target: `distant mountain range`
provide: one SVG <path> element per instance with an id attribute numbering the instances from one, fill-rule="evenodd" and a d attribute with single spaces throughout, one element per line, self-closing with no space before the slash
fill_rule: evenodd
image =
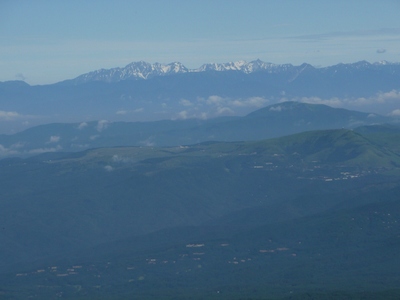
<path id="1" fill-rule="evenodd" d="M 362 126 L 390 123 L 396 123 L 397 119 L 378 115 L 330 107 L 325 105 L 309 104 L 294 102 L 285 102 L 264 107 L 243 117 L 222 117 L 203 120 L 196 119 L 178 120 L 168 120 L 148 122 L 115 122 L 104 121 L 72 123 L 56 123 L 37 126 L 12 135 L 0 135 L 0 157 L 21 156 L 29 156 L 46 152 L 75 152 L 99 147 L 136 146 L 181 146 L 199 143 L 207 141 L 246 141 L 273 138 L 305 131 L 344 128 L 351 129 Z"/>
<path id="2" fill-rule="evenodd" d="M 320 68 L 309 66 L 275 65 L 258 61 L 206 65 L 191 71 L 178 62 L 166 65 L 137 62 L 121 68 L 91 72 L 74 79 L 50 85 L 33 86 L 20 82 L 0 82 L 0 130 L 30 127 L 15 133 L 0 135 L 0 299 L 223 299 L 227 300 L 252 299 L 399 299 L 400 265 L 400 121 L 400 64 L 363 62 Z M 328 103 L 347 108 L 335 108 L 320 103 Z M 379 114 L 378 106 L 386 111 L 385 115 Z"/>
<path id="3" fill-rule="evenodd" d="M 0 133 L 12 133 L 36 125 L 57 122 L 83 122 L 99 120 L 118 121 L 150 121 L 172 119 L 206 119 L 222 116 L 243 116 L 261 107 L 285 101 L 326 104 L 353 110 L 359 110 L 387 115 L 391 114 L 398 115 L 400 111 L 399 103 L 400 95 L 400 64 L 384 62 L 370 64 L 364 61 L 351 64 L 343 64 L 322 68 L 316 68 L 308 64 L 297 66 L 287 64 L 277 65 L 256 60 L 252 62 L 236 62 L 221 64 L 206 64 L 198 69 L 191 70 L 178 63 L 166 65 L 139 62 L 130 64 L 124 68 L 115 68 L 108 70 L 100 70 L 85 74 L 73 79 L 49 85 L 32 86 L 20 81 L 0 82 Z"/>
<path id="4" fill-rule="evenodd" d="M 143 61 L 133 62 L 122 68 L 102 69 L 87 73 L 79 76 L 69 82 L 77 84 L 94 81 L 115 82 L 123 80 L 150 79 L 159 76 L 164 76 L 178 74 L 216 71 L 220 72 L 229 71 L 236 71 L 248 74 L 256 72 L 264 72 L 276 74 L 290 72 L 295 76 L 290 80 L 295 80 L 301 73 L 308 69 L 316 69 L 312 66 L 308 64 L 303 64 L 299 66 L 295 66 L 291 64 L 276 64 L 264 62 L 258 59 L 250 62 L 242 61 L 223 63 L 211 63 L 205 64 L 196 69 L 189 69 L 179 62 L 175 62 L 165 65 L 158 63 L 151 64 Z M 357 70 L 376 70 L 385 66 L 395 67 L 399 68 L 400 64 L 383 61 L 371 64 L 365 61 L 346 65 L 342 64 L 330 67 L 321 68 L 317 69 L 320 73 L 334 73 L 343 68 Z"/>
<path id="5" fill-rule="evenodd" d="M 175 62 L 165 65 L 158 63 L 151 64 L 143 61 L 135 62 L 129 64 L 123 68 L 101 69 L 81 75 L 71 81 L 76 84 L 93 81 L 115 82 L 123 80 L 144 79 L 149 79 L 158 76 L 163 76 L 177 74 L 197 72 L 220 71 L 239 71 L 247 74 L 260 71 L 266 71 L 270 73 L 277 73 L 286 71 L 289 69 L 299 69 L 290 64 L 278 65 L 264 62 L 260 60 L 256 60 L 250 62 L 242 61 L 223 63 L 210 63 L 202 65 L 200 68 L 194 69 L 189 69 L 179 62 Z M 299 67 L 301 69 L 310 66 L 305 64 Z"/>

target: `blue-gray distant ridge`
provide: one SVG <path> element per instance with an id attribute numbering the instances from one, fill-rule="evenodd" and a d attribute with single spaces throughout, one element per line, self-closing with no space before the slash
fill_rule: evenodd
<path id="1" fill-rule="evenodd" d="M 248 62 L 242 60 L 234 62 L 220 63 L 211 63 L 203 64 L 200 68 L 194 69 L 189 69 L 179 62 L 174 62 L 167 64 L 156 63 L 152 64 L 144 61 L 133 62 L 122 68 L 118 67 L 109 69 L 102 69 L 83 74 L 71 80 L 77 84 L 93 81 L 116 82 L 126 80 L 148 79 L 160 76 L 164 76 L 177 74 L 190 73 L 213 71 L 238 71 L 247 74 L 263 71 L 271 73 L 278 73 L 296 70 L 299 74 L 307 69 L 317 69 L 311 65 L 305 63 L 299 66 L 295 66 L 291 64 L 276 64 L 268 62 L 264 62 L 259 59 Z M 340 64 L 328 67 L 320 68 L 321 72 L 336 73 L 341 69 L 375 69 L 382 66 L 395 65 L 400 65 L 383 61 L 377 62 L 372 64 L 366 61 L 361 61 L 353 64 Z M 294 80 L 296 76 L 292 79 Z"/>

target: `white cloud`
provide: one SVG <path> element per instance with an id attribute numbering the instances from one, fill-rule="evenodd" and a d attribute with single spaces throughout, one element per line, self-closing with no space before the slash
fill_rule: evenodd
<path id="1" fill-rule="evenodd" d="M 339 31 L 321 34 L 317 34 L 300 36 L 294 37 L 299 39 L 324 40 L 334 38 L 344 38 L 349 37 L 362 39 L 360 38 L 366 38 L 388 36 L 400 36 L 400 28 L 384 28 L 386 29 L 368 30 L 347 31 L 339 32 Z"/>
<path id="2" fill-rule="evenodd" d="M 38 154 L 50 152 L 56 152 L 62 150 L 62 147 L 59 145 L 55 146 L 57 147 L 45 148 L 40 148 L 29 150 L 29 153 L 32 154 Z"/>
<path id="3" fill-rule="evenodd" d="M 209 118 L 210 116 L 209 117 L 210 112 L 203 112 L 191 111 L 189 114 L 189 112 L 185 110 L 178 113 L 176 117 L 172 118 L 171 119 L 171 120 L 175 120 L 179 119 L 183 120 L 191 118 L 193 118 L 205 120 Z M 214 113 L 213 115 L 211 112 L 211 116 L 214 115 L 216 114 Z"/>
<path id="4" fill-rule="evenodd" d="M 282 111 L 282 107 L 280 106 L 273 106 L 275 107 L 271 107 L 270 106 L 269 111 L 281 112 Z"/>
<path id="5" fill-rule="evenodd" d="M 105 120 L 100 120 L 99 122 L 98 120 L 97 128 L 96 126 L 97 131 L 101 132 L 101 131 L 105 130 L 108 126 L 109 125 L 109 121 Z"/>
<path id="6" fill-rule="evenodd" d="M 143 141 L 141 141 L 138 143 L 147 147 L 150 147 L 155 146 L 155 145 L 154 141 L 150 140 L 153 138 L 152 137 L 149 137 L 149 138 Z"/>
<path id="7" fill-rule="evenodd" d="M 305 103 L 316 104 L 323 104 L 328 105 L 333 107 L 354 106 L 362 106 L 376 104 L 392 103 L 400 100 L 400 92 L 396 90 L 394 90 L 387 92 L 380 92 L 375 95 L 370 97 L 348 98 L 341 98 L 335 97 L 326 99 L 318 97 L 311 97 L 293 98 L 289 100 L 293 101 L 297 101 Z M 282 98 L 283 101 L 287 101 L 288 99 Z"/>
<path id="8" fill-rule="evenodd" d="M 208 97 L 207 101 L 206 99 L 207 104 L 220 105 L 226 102 L 228 100 L 225 98 L 223 98 L 219 96 L 214 95 L 209 97 Z"/>
<path id="9" fill-rule="evenodd" d="M 254 107 L 259 108 L 264 106 L 270 101 L 262 97 L 252 97 L 250 98 L 233 100 L 232 103 L 233 106 L 240 107 Z"/>
<path id="10" fill-rule="evenodd" d="M 10 111 L 9 111 L 0 111 L 0 120 L 7 121 L 16 120 L 14 119 L 22 117 L 19 113 Z"/>
<path id="11" fill-rule="evenodd" d="M 89 125 L 85 122 L 83 122 L 79 124 L 78 129 L 80 130 L 88 126 Z"/>
<path id="12" fill-rule="evenodd" d="M 378 102 L 382 103 L 387 101 L 400 100 L 400 91 L 395 90 L 391 90 L 393 91 L 382 93 L 383 92 L 379 93 L 378 94 L 376 98 L 377 98 Z"/>
<path id="13" fill-rule="evenodd" d="M 132 162 L 132 159 L 127 157 L 122 157 L 116 154 L 112 156 L 112 161 L 116 163 L 128 163 Z"/>
<path id="14" fill-rule="evenodd" d="M 125 115 L 129 112 L 125 110 L 124 110 L 120 110 L 115 113 L 118 115 Z"/>
<path id="15" fill-rule="evenodd" d="M 186 106 L 193 106 L 193 103 L 190 101 L 186 99 L 181 99 L 180 102 L 181 105 Z"/>
<path id="16" fill-rule="evenodd" d="M 72 148 L 84 149 L 89 147 L 89 144 L 77 144 L 73 143 L 69 146 Z"/>
<path id="17" fill-rule="evenodd" d="M 233 115 L 235 113 L 231 108 L 227 107 L 218 107 L 217 110 L 217 114 L 220 115 L 227 115 L 225 114 Z"/>
<path id="18" fill-rule="evenodd" d="M 11 145 L 10 148 L 11 149 L 19 149 L 24 147 L 25 145 L 26 144 L 22 142 L 18 142 L 16 143 Z"/>
<path id="19" fill-rule="evenodd" d="M 324 99 L 317 97 L 302 97 L 299 101 L 299 102 L 313 104 L 323 104 L 334 107 L 340 107 L 342 106 L 344 101 L 346 101 L 347 100 L 342 100 L 338 98 L 334 97 L 329 99 Z"/>
<path id="20" fill-rule="evenodd" d="M 186 119 L 190 118 L 207 119 L 211 117 L 234 115 L 237 113 L 241 114 L 246 113 L 255 108 L 261 108 L 271 101 L 262 97 L 234 98 L 222 97 L 217 95 L 213 95 L 206 98 L 198 97 L 194 100 L 181 99 L 180 104 L 186 108 L 177 114 L 175 119 Z"/>
<path id="21" fill-rule="evenodd" d="M 8 156 L 18 154 L 19 152 L 10 148 L 7 148 L 0 144 L 0 157 L 3 156 Z"/>
<path id="22" fill-rule="evenodd" d="M 60 141 L 61 137 L 59 136 L 51 136 L 48 142 L 46 143 L 56 143 Z"/>
<path id="23" fill-rule="evenodd" d="M 397 110 L 393 110 L 389 115 L 394 116 L 400 116 L 400 109 L 395 109 Z"/>
<path id="24" fill-rule="evenodd" d="M 113 167 L 109 165 L 108 165 L 104 167 L 105 170 L 109 172 L 113 171 Z"/>
<path id="25" fill-rule="evenodd" d="M 208 118 L 208 114 L 205 112 L 201 112 L 203 113 L 200 113 L 200 115 L 196 116 L 200 119 L 205 120 Z"/>
<path id="26" fill-rule="evenodd" d="M 342 104 L 342 105 L 346 105 L 363 106 L 378 104 L 380 105 L 385 104 L 392 104 L 398 101 L 400 101 L 400 92 L 396 90 L 391 90 L 393 91 L 385 92 L 381 92 L 376 94 L 376 95 L 366 98 L 365 97 L 345 99 L 341 100 Z"/>
<path id="27" fill-rule="evenodd" d="M 99 135 L 93 135 L 88 138 L 93 141 L 94 140 L 95 140 L 101 136 Z"/>
<path id="28" fill-rule="evenodd" d="M 136 108 L 138 109 L 130 110 L 119 110 L 115 113 L 118 115 L 125 115 L 131 113 L 136 113 L 143 112 L 144 108 Z"/>
<path id="29" fill-rule="evenodd" d="M 341 100 L 342 104 L 350 104 L 358 106 L 370 105 L 371 104 L 374 102 L 380 102 L 378 101 L 373 101 L 375 100 L 371 98 L 359 97 L 360 98 L 349 99 L 345 99 Z"/>
<path id="30" fill-rule="evenodd" d="M 187 119 L 188 117 L 188 112 L 185 110 L 178 113 L 178 118 L 183 119 Z"/>
<path id="31" fill-rule="evenodd" d="M 264 106 L 270 101 L 262 97 L 252 97 L 243 99 L 239 98 L 240 99 L 234 99 L 213 95 L 206 99 L 202 98 L 198 98 L 198 103 L 202 104 L 204 103 L 212 107 L 216 107 L 216 113 L 219 114 L 226 113 L 233 114 L 234 112 L 233 108 L 237 107 L 244 108 L 259 108 Z M 198 108 L 200 107 L 195 107 Z"/>

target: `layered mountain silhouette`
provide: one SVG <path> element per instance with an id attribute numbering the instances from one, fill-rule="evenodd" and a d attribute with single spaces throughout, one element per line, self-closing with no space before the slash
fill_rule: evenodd
<path id="1" fill-rule="evenodd" d="M 318 68 L 305 64 L 299 66 L 270 64 L 258 60 L 248 63 L 242 61 L 223 64 L 208 64 L 192 71 L 178 62 L 165 65 L 140 62 L 121 68 L 94 71 L 70 80 L 51 85 L 31 86 L 23 82 L 0 82 L 1 123 L 8 128 L 25 122 L 31 128 L 0 136 L 0 299 L 15 299 L 297 299 L 398 299 L 400 232 L 399 214 L 400 128 L 396 116 L 400 65 L 384 62 L 372 64 L 365 62 Z M 332 103 L 382 103 L 393 110 L 392 116 L 307 103 L 328 101 Z"/>
<path id="2" fill-rule="evenodd" d="M 0 82 L 0 104 L 7 122 L 0 130 L 9 133 L 11 129 L 18 131 L 27 126 L 55 122 L 76 122 L 106 119 L 112 121 L 140 121 L 197 118 L 202 119 L 223 116 L 242 116 L 267 105 L 292 100 L 315 103 L 334 103 L 338 106 L 356 110 L 360 109 L 387 114 L 399 108 L 394 100 L 399 97 L 400 65 L 386 62 L 376 63 L 361 62 L 352 64 L 343 64 L 322 68 L 316 68 L 306 63 L 300 66 L 284 65 L 276 65 L 259 61 L 247 62 L 236 62 L 221 64 L 207 64 L 197 70 L 189 70 L 179 63 L 173 63 L 169 65 L 151 64 L 143 62 L 133 63 L 123 68 L 95 71 L 70 80 L 50 85 L 30 86 L 23 82 Z"/>
<path id="3" fill-rule="evenodd" d="M 334 108 L 324 105 L 308 104 L 296 102 L 285 102 L 268 106 L 255 111 L 243 117 L 223 117 L 204 120 L 195 119 L 179 120 L 169 120 L 149 122 L 113 122 L 103 121 L 42 125 L 11 135 L 0 135 L 0 142 L 2 146 L 0 154 L 4 157 L 13 156 L 26 156 L 38 154 L 45 152 L 59 152 L 80 151 L 91 148 L 125 146 L 175 146 L 193 144 L 208 141 L 243 141 L 256 140 L 277 137 L 310 130 L 346 128 L 351 129 L 360 126 L 393 122 L 397 119 L 373 114 Z"/>

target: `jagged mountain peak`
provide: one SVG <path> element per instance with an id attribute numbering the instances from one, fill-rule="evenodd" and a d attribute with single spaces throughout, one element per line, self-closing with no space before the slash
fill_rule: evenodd
<path id="1" fill-rule="evenodd" d="M 234 62 L 220 63 L 210 63 L 202 65 L 197 71 L 240 71 L 247 74 L 254 72 L 260 71 L 264 71 L 268 70 L 270 71 L 280 69 L 286 69 L 292 65 L 290 64 L 278 65 L 268 62 L 264 62 L 259 59 L 253 61 L 247 62 L 243 60 L 238 61 Z"/>
<path id="2" fill-rule="evenodd" d="M 96 81 L 115 82 L 123 80 L 132 79 L 149 79 L 156 76 L 160 76 L 181 73 L 185 73 L 189 71 L 184 65 L 178 62 L 174 62 L 165 65 L 160 63 L 155 63 L 153 64 L 143 61 L 129 63 L 129 64 L 122 68 L 119 67 L 110 69 L 102 69 L 87 73 L 80 76 L 73 80 L 77 83 L 81 83 L 91 81 Z"/>
<path id="3" fill-rule="evenodd" d="M 290 71 L 293 77 L 288 81 L 293 81 L 301 74 L 305 71 L 309 71 L 316 70 L 316 67 L 306 63 L 296 66 L 289 64 L 275 64 L 257 59 L 249 62 L 242 60 L 223 63 L 207 63 L 196 69 L 189 69 L 179 62 L 172 62 L 168 64 L 164 64 L 156 62 L 152 64 L 144 61 L 139 61 L 130 63 L 124 67 L 119 67 L 108 69 L 102 69 L 84 74 L 70 81 L 76 84 L 93 81 L 116 82 L 129 79 L 129 80 L 148 79 L 159 76 L 164 76 L 184 73 L 203 72 L 207 72 L 211 71 L 218 72 L 233 71 L 248 74 L 257 72 L 280 73 Z M 372 64 L 366 61 L 358 61 L 360 62 L 346 64 L 342 63 L 332 66 L 321 68 L 322 72 L 333 72 L 349 70 L 362 70 L 372 68 L 378 68 L 382 66 L 386 66 L 399 65 L 383 61 Z"/>
<path id="4" fill-rule="evenodd" d="M 290 64 L 278 65 L 271 63 L 267 63 L 258 59 L 253 61 L 248 62 L 241 60 L 233 62 L 221 63 L 210 63 L 202 65 L 200 68 L 194 69 L 189 69 L 179 62 L 174 62 L 167 64 L 162 64 L 157 62 L 153 64 L 143 61 L 139 61 L 130 63 L 124 67 L 120 67 L 108 69 L 102 69 L 84 74 L 74 79 L 75 83 L 80 83 L 92 81 L 97 81 L 114 82 L 129 79 L 149 79 L 153 77 L 183 73 L 196 72 L 219 71 L 239 71 L 247 74 L 259 71 L 273 71 L 286 70 L 291 67 L 294 67 Z"/>

